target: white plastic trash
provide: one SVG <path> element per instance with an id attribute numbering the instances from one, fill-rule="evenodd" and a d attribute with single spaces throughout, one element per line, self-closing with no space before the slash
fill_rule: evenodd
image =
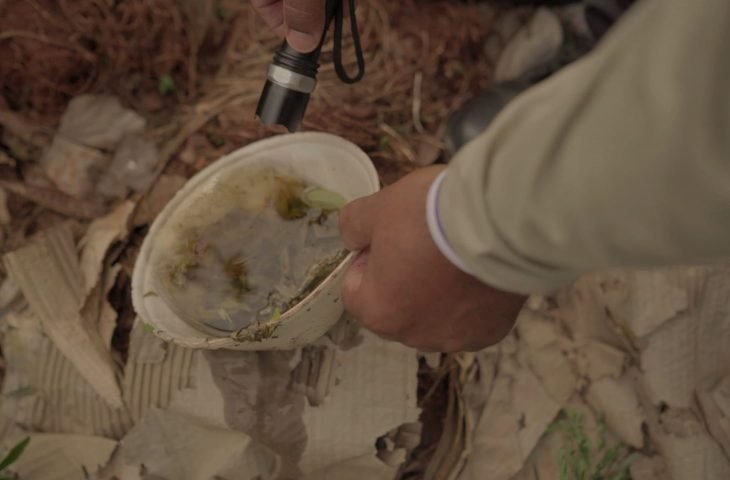
<path id="1" fill-rule="evenodd" d="M 243 167 L 271 167 L 283 170 L 308 182 L 339 194 L 349 201 L 377 192 L 380 188 L 377 173 L 368 156 L 354 144 L 339 137 L 321 133 L 299 133 L 279 136 L 257 142 L 234 152 L 219 160 L 192 178 L 174 197 L 155 220 L 143 244 L 135 266 L 132 282 L 132 295 L 134 307 L 141 320 L 160 338 L 187 348 L 207 349 L 262 350 L 292 349 L 311 343 L 326 333 L 338 321 L 344 310 L 339 296 L 343 274 L 353 258 L 352 253 L 314 290 L 299 303 L 281 315 L 277 322 L 275 335 L 256 335 L 256 329 L 265 328 L 254 325 L 245 331 L 252 340 L 235 339 L 231 336 L 216 337 L 195 328 L 175 314 L 169 303 L 173 300 L 166 295 L 155 267 L 165 252 L 159 235 L 168 226 L 181 222 L 187 208 L 195 202 L 200 193 L 210 189 L 218 180 Z"/>

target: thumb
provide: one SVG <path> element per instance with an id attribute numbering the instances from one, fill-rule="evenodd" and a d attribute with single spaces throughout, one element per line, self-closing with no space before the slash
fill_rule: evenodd
<path id="1" fill-rule="evenodd" d="M 284 20 L 286 27 L 286 37 L 289 44 L 295 49 L 301 52 L 306 53 L 310 52 L 317 47 L 323 35 L 325 19 L 325 0 L 284 0 Z"/>
<path id="2" fill-rule="evenodd" d="M 341 210 L 339 214 L 339 225 L 342 238 L 347 249 L 351 251 L 356 251 L 364 249 L 370 245 L 373 232 L 378 212 L 377 204 L 379 193 L 353 201 Z"/>
<path id="3" fill-rule="evenodd" d="M 361 318 L 364 313 L 364 307 L 366 303 L 362 301 L 363 292 L 362 286 L 368 264 L 369 250 L 363 250 L 355 259 L 346 272 L 342 283 L 341 292 L 343 304 L 348 312 L 357 318 Z"/>

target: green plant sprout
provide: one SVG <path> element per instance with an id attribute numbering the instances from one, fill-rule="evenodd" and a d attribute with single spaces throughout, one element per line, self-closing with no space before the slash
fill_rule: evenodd
<path id="1" fill-rule="evenodd" d="M 9 474 L 5 471 L 18 460 L 30 442 L 30 437 L 27 437 L 12 448 L 9 452 L 0 462 L 0 480 L 15 480 L 18 476 Z"/>
<path id="2" fill-rule="evenodd" d="M 311 207 L 319 209 L 325 212 L 329 212 L 341 210 L 347 203 L 345 199 L 338 193 L 320 188 L 313 188 L 304 192 L 302 198 L 305 203 Z"/>
<path id="3" fill-rule="evenodd" d="M 626 447 L 620 443 L 608 448 L 606 437 L 606 427 L 603 419 L 598 419 L 597 426 L 597 436 L 595 446 L 584 430 L 583 415 L 574 411 L 566 411 L 551 427 L 551 431 L 560 431 L 563 435 L 563 444 L 560 450 L 558 460 L 560 475 L 560 480 L 631 480 L 630 465 L 633 459 Z"/>
<path id="4" fill-rule="evenodd" d="M 169 94 L 175 91 L 177 87 L 176 82 L 170 74 L 164 74 L 159 78 L 158 83 L 158 90 L 160 94 L 165 95 Z"/>

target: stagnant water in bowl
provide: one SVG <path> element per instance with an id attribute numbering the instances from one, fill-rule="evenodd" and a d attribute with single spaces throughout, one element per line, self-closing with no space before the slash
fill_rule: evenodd
<path id="1" fill-rule="evenodd" d="M 221 202 L 230 203 L 230 208 L 225 213 L 212 216 L 210 225 L 198 221 L 196 227 L 179 229 L 171 250 L 158 267 L 173 309 L 194 327 L 220 336 L 239 331 L 254 324 L 274 320 L 297 303 L 320 283 L 344 257 L 343 245 L 339 235 L 337 210 L 345 204 L 340 196 L 273 169 L 242 170 L 218 182 L 212 191 L 196 202 L 195 211 L 205 214 L 207 201 L 211 210 L 221 211 Z"/>

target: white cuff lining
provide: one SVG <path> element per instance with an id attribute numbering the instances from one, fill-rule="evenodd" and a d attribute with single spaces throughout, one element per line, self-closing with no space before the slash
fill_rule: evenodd
<path id="1" fill-rule="evenodd" d="M 439 214 L 439 196 L 441 187 L 448 171 L 444 170 L 434 181 L 431 186 L 428 193 L 426 205 L 426 214 L 427 222 L 432 239 L 441 253 L 455 266 L 463 272 L 472 275 L 471 271 L 450 245 L 441 224 Z"/>

